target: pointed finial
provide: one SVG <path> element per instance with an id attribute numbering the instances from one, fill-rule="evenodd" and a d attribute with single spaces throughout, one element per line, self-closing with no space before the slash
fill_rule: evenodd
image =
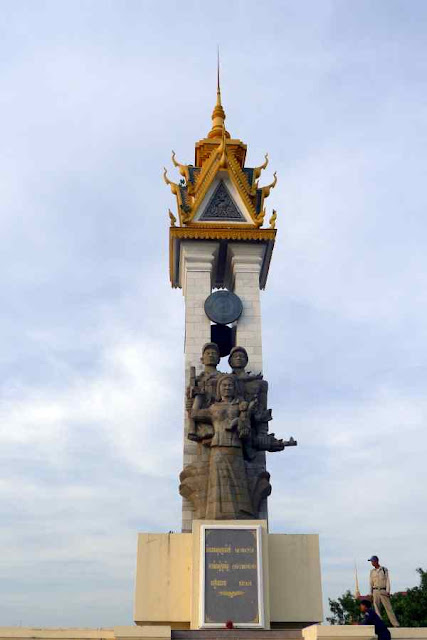
<path id="1" fill-rule="evenodd" d="M 219 44 L 217 47 L 217 106 L 221 106 L 221 99 L 220 80 L 220 59 Z"/>
<path id="2" fill-rule="evenodd" d="M 219 45 L 217 48 L 217 97 L 216 104 L 213 111 L 212 116 L 212 128 L 208 135 L 209 138 L 221 138 L 224 130 L 226 137 L 230 137 L 229 133 L 225 129 L 225 121 L 226 117 L 225 112 L 222 106 L 221 98 L 220 79 L 220 66 Z"/>

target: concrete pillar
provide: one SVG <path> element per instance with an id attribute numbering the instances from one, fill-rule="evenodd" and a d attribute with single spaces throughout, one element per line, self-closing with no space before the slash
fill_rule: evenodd
<path id="1" fill-rule="evenodd" d="M 203 345 L 211 340 L 211 324 L 204 311 L 204 302 L 211 292 L 212 286 L 213 271 L 218 252 L 219 243 L 215 242 L 193 241 L 184 241 L 181 246 L 180 266 L 181 284 L 185 301 L 185 341 L 184 345 L 185 359 L 185 388 L 189 383 L 189 371 L 191 366 L 195 366 L 198 374 L 201 370 L 201 364 L 200 359 Z M 183 468 L 195 461 L 197 456 L 197 443 L 190 441 L 187 437 L 189 425 L 188 416 L 184 408 L 184 433 Z M 191 503 L 183 498 L 182 517 L 182 531 L 192 531 L 193 510 Z"/>
<path id="2" fill-rule="evenodd" d="M 254 244 L 230 243 L 228 248 L 229 258 L 229 285 L 240 298 L 243 304 L 243 311 L 236 328 L 236 345 L 245 347 L 248 353 L 249 359 L 248 370 L 255 372 L 262 372 L 262 346 L 261 323 L 260 292 L 259 279 L 265 248 L 262 244 Z"/>
<path id="3" fill-rule="evenodd" d="M 243 311 L 236 325 L 236 345 L 246 347 L 249 359 L 247 370 L 253 373 L 259 373 L 263 371 L 260 294 L 259 278 L 264 255 L 265 247 L 259 244 L 230 243 L 228 247 L 228 286 L 242 299 Z M 248 474 L 256 476 L 266 469 L 266 452 L 258 452 L 256 459 L 247 470 Z M 267 499 L 261 503 L 259 517 L 268 521 Z"/>

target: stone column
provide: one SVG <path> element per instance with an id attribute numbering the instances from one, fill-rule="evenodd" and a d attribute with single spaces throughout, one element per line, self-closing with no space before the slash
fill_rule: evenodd
<path id="1" fill-rule="evenodd" d="M 264 255 L 265 247 L 259 244 L 230 243 L 228 249 L 229 268 L 228 272 L 229 286 L 242 299 L 243 311 L 237 323 L 236 330 L 236 345 L 246 347 L 249 359 L 247 370 L 253 373 L 259 373 L 263 371 L 262 351 L 262 335 L 259 278 Z M 261 472 L 266 470 L 266 452 L 259 452 L 254 462 L 247 467 L 247 474 L 255 477 Z M 267 500 L 264 500 L 260 508 L 259 518 L 268 520 Z"/>
<path id="2" fill-rule="evenodd" d="M 245 347 L 248 353 L 249 359 L 248 370 L 255 372 L 262 372 L 262 345 L 261 322 L 260 295 L 259 279 L 265 248 L 262 244 L 248 244 L 230 243 L 228 250 L 230 263 L 229 274 L 230 281 L 229 285 L 240 298 L 243 304 L 243 311 L 236 328 L 236 345 Z"/>
<path id="3" fill-rule="evenodd" d="M 185 341 L 184 345 L 185 359 L 185 386 L 189 385 L 189 372 L 191 366 L 195 366 L 198 374 L 201 370 L 201 364 L 200 359 L 203 345 L 211 340 L 211 324 L 204 311 L 204 302 L 211 292 L 212 288 L 212 277 L 214 265 L 218 252 L 219 243 L 215 242 L 193 241 L 183 241 L 181 247 L 180 266 L 181 284 L 185 301 Z M 189 424 L 187 413 L 184 409 L 184 434 L 183 467 L 194 462 L 197 456 L 197 444 L 187 439 Z M 193 509 L 191 503 L 183 498 L 182 517 L 182 532 L 191 531 L 193 515 Z"/>

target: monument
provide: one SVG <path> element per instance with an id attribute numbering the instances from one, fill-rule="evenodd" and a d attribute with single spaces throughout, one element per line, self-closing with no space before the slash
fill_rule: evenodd
<path id="1" fill-rule="evenodd" d="M 135 623 L 142 626 L 165 625 L 177 634 L 179 630 L 224 629 L 226 622 L 236 628 L 267 630 L 290 627 L 296 629 L 321 621 L 322 613 L 318 535 L 269 534 L 267 501 L 272 489 L 266 463 L 266 453 L 283 454 L 284 449 L 298 445 L 293 438 L 283 439 L 270 430 L 273 417 L 268 401 L 268 383 L 263 377 L 260 291 L 265 288 L 276 235 L 276 213 L 274 209 L 265 228 L 266 200 L 277 181 L 276 173 L 271 184 L 261 186 L 260 179 L 268 164 L 268 155 L 259 167 L 246 167 L 246 144 L 230 136 L 226 128 L 218 75 L 217 98 L 208 135 L 195 144 L 195 164 L 181 164 L 172 151 L 172 163 L 182 177 L 174 182 L 164 169 L 164 179 L 176 199 L 176 213 L 170 212 L 170 280 L 173 288 L 182 288 L 185 302 L 184 376 L 183 467 L 179 480 L 179 492 L 182 497 L 182 532 L 165 534 L 139 533 L 135 604 Z"/>
<path id="2" fill-rule="evenodd" d="M 172 286 L 183 290 L 185 303 L 184 376 L 183 467 L 177 487 L 182 497 L 182 533 L 139 533 L 138 540 L 134 618 L 135 625 L 124 625 L 107 628 L 64 628 L 0 627 L 0 640 L 219 640 L 225 635 L 230 640 L 377 640 L 372 626 L 320 626 L 323 615 L 318 535 L 275 533 L 269 531 L 267 501 L 272 489 L 266 463 L 266 454 L 283 455 L 284 450 L 297 444 L 293 438 L 283 439 L 270 431 L 273 415 L 268 403 L 268 382 L 263 378 L 260 291 L 265 288 L 276 235 L 277 212 L 273 211 L 265 228 L 265 201 L 277 180 L 264 187 L 258 183 L 269 158 L 257 168 L 245 167 L 246 145 L 227 132 L 218 81 L 216 103 L 208 136 L 195 144 L 195 164 L 181 165 L 173 152 L 172 160 L 182 179 L 172 183 L 165 170 L 164 176 L 177 200 L 176 216 L 170 210 L 170 277 Z M 427 640 L 424 628 L 392 629 L 392 640 Z M 276 487 L 275 491 L 292 491 L 292 487 Z"/>

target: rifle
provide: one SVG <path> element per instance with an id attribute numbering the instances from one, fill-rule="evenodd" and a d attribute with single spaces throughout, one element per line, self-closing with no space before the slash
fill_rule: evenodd
<path id="1" fill-rule="evenodd" d="M 197 392 L 198 388 L 196 377 L 196 370 L 195 366 L 190 366 L 190 374 L 189 385 L 187 388 L 187 400 L 193 400 L 197 396 Z M 196 422 L 191 416 L 191 407 L 188 411 L 189 426 L 188 433 L 189 440 L 198 441 Z"/>

